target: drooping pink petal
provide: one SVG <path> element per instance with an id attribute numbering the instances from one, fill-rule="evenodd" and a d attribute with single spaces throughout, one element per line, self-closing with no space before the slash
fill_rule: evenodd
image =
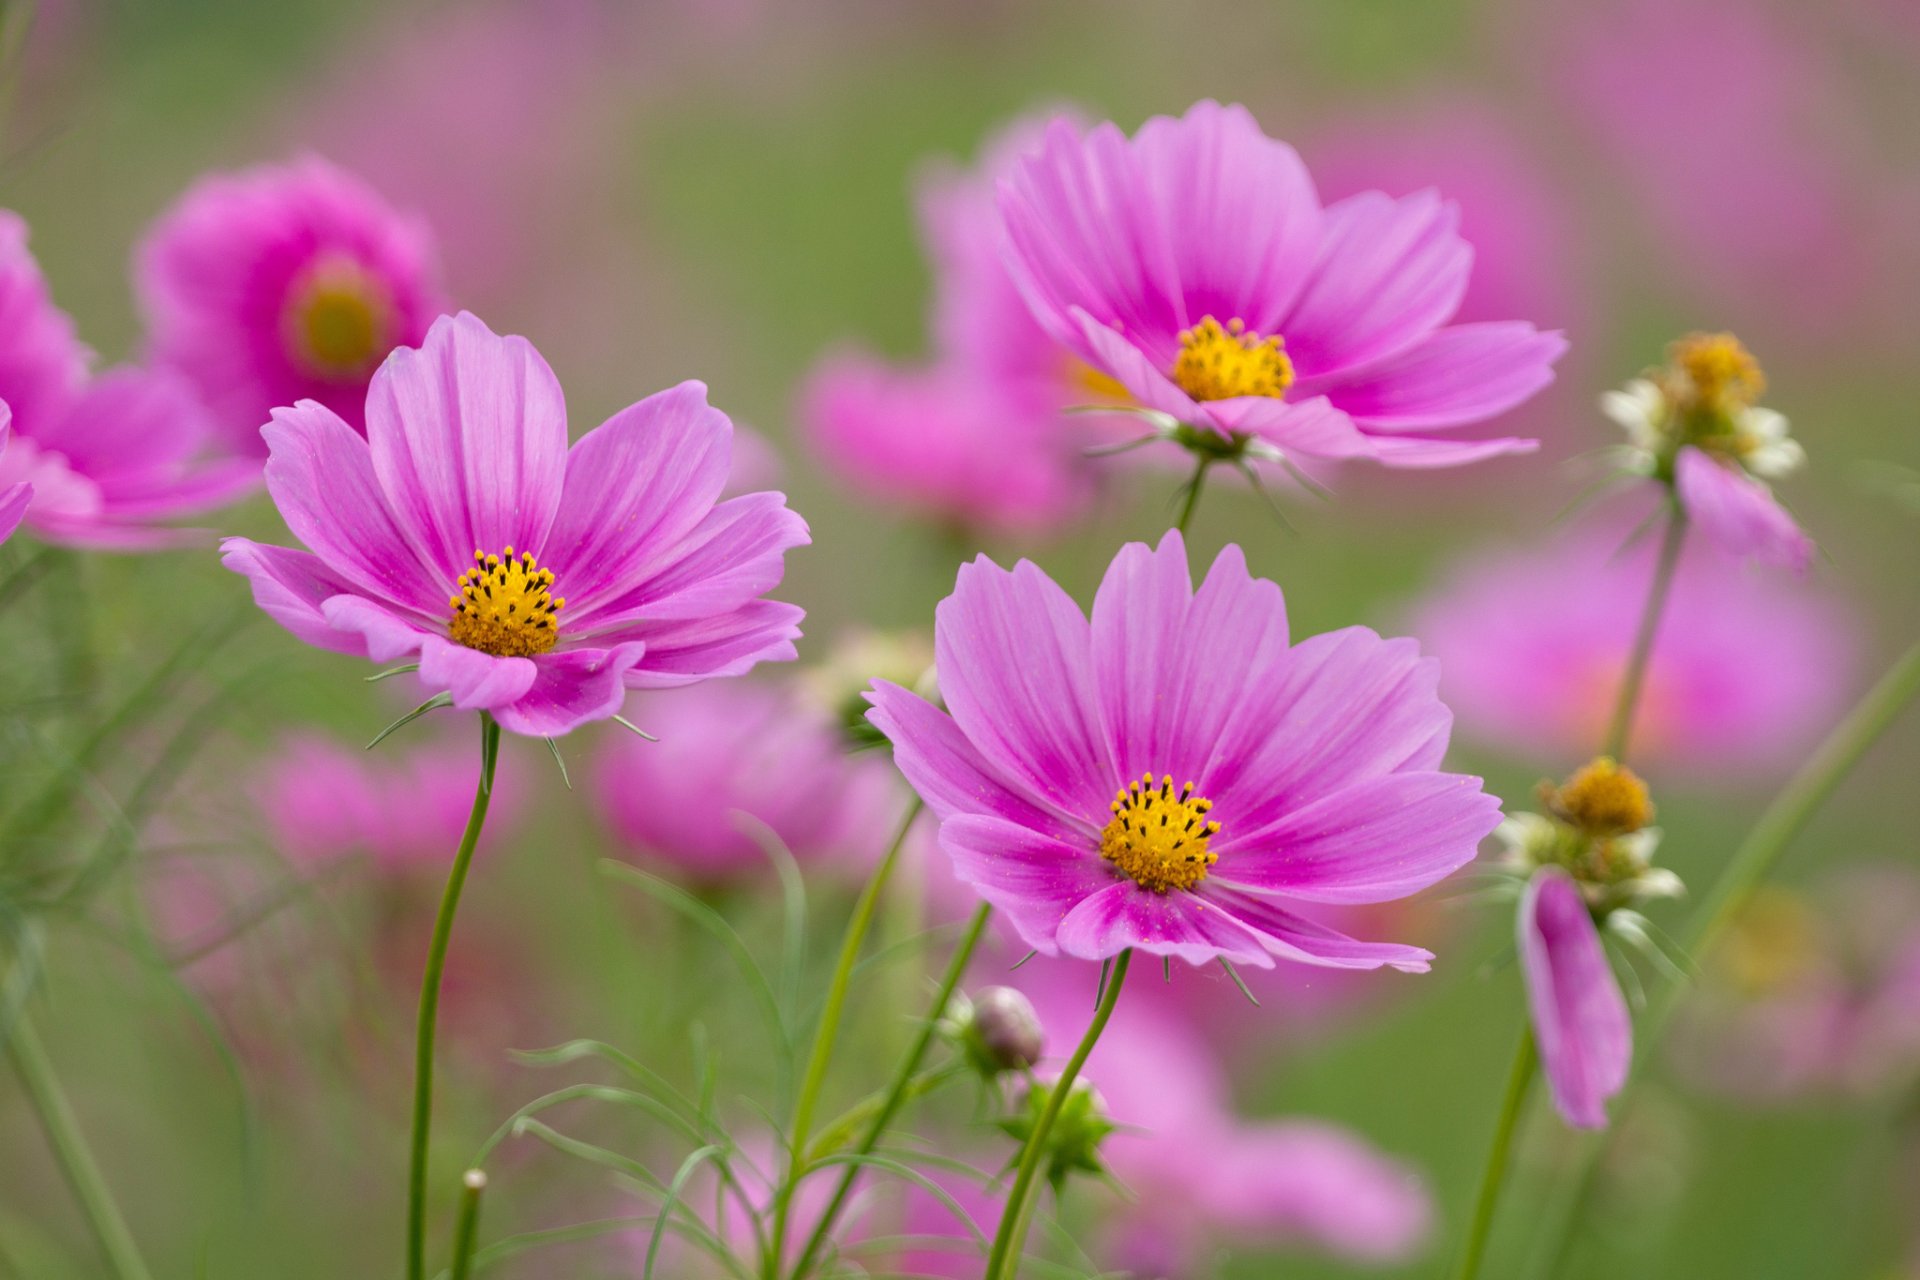
<path id="1" fill-rule="evenodd" d="M 1351 904 L 1391 901 L 1421 891 L 1473 860 L 1479 844 L 1500 822 L 1500 801 L 1482 790 L 1479 778 L 1447 773 L 1410 771 L 1392 773 L 1357 783 L 1283 815 L 1267 825 L 1251 829 L 1237 825 L 1223 830 L 1211 846 L 1220 859 L 1210 880 L 1305 901 Z"/>
<path id="2" fill-rule="evenodd" d="M 1069 954 L 1084 955 L 1064 934 L 1064 921 L 1109 888 L 1142 892 L 1128 880 L 1116 880 L 1114 872 L 1086 844 L 1050 836 L 1021 823 L 981 812 L 961 813 L 941 823 L 940 844 L 953 860 L 955 873 L 1003 913 L 1029 947 L 1051 955 L 1064 948 Z M 1131 943 L 1123 942 L 1100 954 L 1113 955 Z"/>
<path id="3" fill-rule="evenodd" d="M 1136 542 L 1126 545 L 1112 562 L 1095 599 L 1091 619 L 1093 663 L 1110 753 L 1123 779 L 1172 774 L 1175 787 L 1195 780 L 1204 795 L 1216 769 L 1225 764 L 1220 747 L 1223 732 L 1247 700 L 1247 691 L 1271 679 L 1289 644 L 1285 606 L 1277 585 L 1250 576 L 1239 547 L 1223 549 L 1197 594 L 1190 585 L 1185 547 L 1178 531 L 1169 531 L 1156 551 Z M 1156 691 L 1151 699 L 1139 696 L 1145 688 Z"/>
<path id="4" fill-rule="evenodd" d="M 1115 881 L 1109 872 L 1108 886 L 1081 898 L 1057 923 L 1053 937 L 1060 952 L 1083 960 L 1107 959 L 1129 949 L 1178 958 L 1196 966 L 1221 958 L 1262 968 L 1272 968 L 1272 943 L 1232 912 L 1222 910 L 1201 895 L 1179 892 L 1155 893 L 1123 877 Z M 1098 857 L 1082 858 L 1095 872 L 1102 866 Z M 1029 945 L 1038 945 L 1024 933 Z"/>
<path id="5" fill-rule="evenodd" d="M 1407 349 L 1452 318 L 1466 292 L 1474 252 L 1458 232 L 1459 210 L 1430 191 L 1395 200 L 1376 191 L 1354 196 L 1327 207 L 1319 260 L 1308 286 L 1280 328 L 1290 360 L 1301 377 L 1310 379 L 1381 360 Z"/>
<path id="6" fill-rule="evenodd" d="M 645 642 L 628 642 L 605 649 L 578 649 L 542 655 L 534 660 L 536 674 L 531 684 L 514 701 L 493 707 L 493 714 L 503 728 L 513 733 L 550 738 L 560 736 L 590 721 L 617 715 L 626 697 L 625 676 L 645 655 Z"/>
<path id="7" fill-rule="evenodd" d="M 1675 478 L 1680 500 L 1688 515 L 1701 531 L 1727 553 L 1803 573 L 1813 561 L 1814 545 L 1764 483 L 1694 447 L 1682 448 L 1677 456 Z"/>
<path id="8" fill-rule="evenodd" d="M 1463 324 L 1437 330 L 1409 348 L 1375 363 L 1318 377 L 1303 377 L 1291 391 L 1298 396 L 1325 393 L 1367 431 L 1392 434 L 1455 427 L 1489 418 L 1516 406 L 1553 381 L 1552 365 L 1566 349 L 1566 341 L 1559 333 L 1539 331 L 1528 323 L 1513 321 Z"/>
<path id="9" fill-rule="evenodd" d="M 1632 1057 L 1632 1028 L 1629 1013 L 1590 913 L 1578 887 L 1563 871 L 1549 867 L 1536 872 L 1525 889 L 1518 917 L 1518 943 L 1536 1044 L 1555 1105 L 1570 1126 L 1603 1129 L 1607 1122 L 1605 1104 L 1624 1084 Z"/>
<path id="10" fill-rule="evenodd" d="M 942 694 L 956 722 L 978 750 L 1031 795 L 1073 818 L 1105 813 L 1117 782 L 1101 724 L 1091 660 L 1089 621 L 1070 597 L 1029 561 L 1021 561 L 1010 573 L 982 557 L 960 569 L 954 593 L 936 610 L 936 657 Z"/>
<path id="11" fill-rule="evenodd" d="M 540 553 L 559 508 L 568 451 L 566 413 L 561 389 L 549 366 L 523 337 L 495 335 L 479 318 L 465 312 L 434 321 L 420 349 L 397 348 L 374 377 L 367 398 L 367 431 L 373 467 L 398 529 L 423 564 L 443 571 L 447 586 L 472 563 L 475 551 L 501 555 L 507 546 Z"/>
<path id="12" fill-rule="evenodd" d="M 872 705 L 867 717 L 892 743 L 895 764 L 936 816 L 944 820 L 966 814 L 993 815 L 1047 836 L 1088 845 L 1095 838 L 1094 828 L 1083 821 L 1070 821 L 1031 800 L 974 747 L 948 713 L 902 687 L 878 680 L 867 697 Z"/>
<path id="13" fill-rule="evenodd" d="M 733 429 L 726 415 L 708 405 L 705 384 L 690 381 L 624 408 L 580 440 L 568 455 L 560 504 L 541 559 L 556 572 L 557 587 L 568 599 L 569 625 L 580 625 L 626 584 L 651 577 L 666 554 L 711 512 L 727 480 Z"/>
<path id="14" fill-rule="evenodd" d="M 366 440 L 330 411 L 311 401 L 277 410 L 263 433 L 271 454 L 265 468 L 266 486 L 293 534 L 358 591 L 424 614 L 441 614 L 455 589 L 459 569 L 438 578 L 416 552 L 377 478 Z"/>

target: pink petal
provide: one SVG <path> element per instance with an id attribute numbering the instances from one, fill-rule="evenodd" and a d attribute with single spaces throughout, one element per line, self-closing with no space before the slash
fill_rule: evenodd
<path id="1" fill-rule="evenodd" d="M 867 696 L 872 705 L 867 717 L 892 743 L 895 764 L 932 811 L 943 820 L 964 814 L 995 816 L 1055 839 L 1084 842 L 1094 840 L 1096 828 L 1083 821 L 1068 821 L 1031 801 L 966 739 L 949 714 L 899 686 L 880 681 Z"/>
<path id="2" fill-rule="evenodd" d="M 1300 380 L 1293 388 L 1294 395 L 1326 394 L 1366 431 L 1392 433 L 1459 426 L 1487 419 L 1521 403 L 1552 381 L 1552 366 L 1568 345 L 1559 333 L 1538 331 L 1525 322 L 1485 322 L 1457 325 L 1435 331 L 1403 352 L 1363 367 Z"/>
<path id="3" fill-rule="evenodd" d="M 1061 949 L 1077 954 L 1064 936 L 1056 939 L 1056 932 L 1084 901 L 1118 886 L 1113 872 L 1086 843 L 1065 841 L 1006 818 L 978 813 L 963 813 L 941 822 L 940 844 L 951 858 L 957 877 L 972 886 L 1011 922 L 1027 945 L 1051 956 Z"/>
<path id="4" fill-rule="evenodd" d="M 1000 771 L 1065 816 L 1084 821 L 1098 814 L 1103 822 L 1118 777 L 1106 747 L 1092 669 L 1089 622 L 1069 596 L 1030 561 L 1021 561 L 1010 574 L 983 557 L 961 568 L 954 593 L 938 606 L 936 617 L 936 661 L 941 692 L 960 730 Z"/>
<path id="5" fill-rule="evenodd" d="M 1350 904 L 1392 901 L 1421 891 L 1474 859 L 1479 844 L 1500 822 L 1500 800 L 1484 792 L 1479 778 L 1440 772 L 1401 772 L 1360 782 L 1254 829 L 1225 828 L 1210 846 L 1220 857 L 1212 878 L 1257 892 L 1276 892 L 1298 900 Z"/>
<path id="6" fill-rule="evenodd" d="M 744 674 L 761 662 L 792 661 L 797 656 L 794 644 L 805 611 L 794 605 L 766 600 L 754 600 L 731 612 L 692 618 L 684 621 L 630 626 L 622 629 L 618 641 L 642 640 L 647 645 L 643 664 L 626 672 L 626 685 L 635 689 L 676 687 L 711 678 Z"/>
<path id="7" fill-rule="evenodd" d="M 1399 944 L 1363 942 L 1282 908 L 1269 899 L 1242 892 L 1223 881 L 1210 876 L 1190 896 L 1200 898 L 1257 936 L 1266 950 L 1283 959 L 1323 967 L 1365 970 L 1390 967 L 1406 972 L 1427 972 L 1433 957 L 1426 949 Z"/>
<path id="8" fill-rule="evenodd" d="M 1129 949 L 1179 958 L 1199 967 L 1220 958 L 1268 969 L 1274 964 L 1262 939 L 1233 913 L 1223 911 L 1201 895 L 1174 890 L 1161 895 L 1125 879 L 1120 879 L 1075 905 L 1058 924 L 1054 937 L 1060 952 L 1082 959 L 1107 959 Z"/>
<path id="9" fill-rule="evenodd" d="M 476 550 L 497 555 L 508 546 L 541 554 L 559 505 L 568 451 L 564 398 L 550 367 L 524 338 L 495 336 L 476 316 L 466 313 L 434 321 L 420 349 L 397 348 L 373 378 L 367 401 L 368 437 L 374 470 L 400 530 L 423 564 L 440 571 L 450 593 L 452 581 L 471 564 Z"/>
<path id="10" fill-rule="evenodd" d="M 15 428 L 22 438 L 31 439 L 50 422 L 87 376 L 87 354 L 75 335 L 73 321 L 53 303 L 44 277 L 28 246 L 28 230 L 23 218 L 9 210 L 0 210 L 0 399 L 8 402 L 15 418 Z"/>
<path id="11" fill-rule="evenodd" d="M 1530 454 L 1539 451 L 1540 440 L 1508 437 L 1473 441 L 1443 440 L 1395 435 L 1379 435 L 1371 438 L 1375 458 L 1381 465 L 1398 469 L 1432 469 L 1459 466 L 1498 457 Z"/>
<path id="12" fill-rule="evenodd" d="M 243 538 L 226 538 L 222 544 L 222 564 L 248 578 L 256 604 L 300 640 L 323 649 L 366 657 L 366 644 L 359 635 L 334 629 L 323 614 L 323 604 L 334 597 L 351 595 L 358 589 L 311 552 L 258 544 Z"/>
<path id="13" fill-rule="evenodd" d="M 632 642 L 605 649 L 573 650 L 542 655 L 533 660 L 537 672 L 531 685 L 515 702 L 494 708 L 494 716 L 507 731 L 531 736 L 556 737 L 593 720 L 606 719 L 618 713 L 626 697 L 625 676 L 646 652 L 644 643 Z"/>
<path id="14" fill-rule="evenodd" d="M 33 496 L 33 489 L 30 484 L 20 483 L 0 491 L 0 542 L 4 542 L 16 529 L 24 516 Z"/>
<path id="15" fill-rule="evenodd" d="M 1474 252 L 1458 232 L 1459 209 L 1428 191 L 1396 200 L 1376 191 L 1341 200 L 1327 209 L 1319 263 L 1303 294 L 1280 328 L 1289 357 L 1302 377 L 1312 378 L 1377 361 L 1405 350 L 1452 318 L 1466 292 Z"/>
<path id="16" fill-rule="evenodd" d="M 422 612 L 445 610 L 455 587 L 457 572 L 437 576 L 417 557 L 376 478 L 367 442 L 338 416 L 310 400 L 290 408 L 277 409 L 263 433 L 271 453 L 265 469 L 267 487 L 291 532 L 359 592 Z"/>
<path id="17" fill-rule="evenodd" d="M 1679 496 L 1689 518 L 1715 543 L 1728 553 L 1799 572 L 1809 568 L 1815 546 L 1777 500 L 1766 484 L 1694 447 L 1682 448 L 1676 460 L 1676 480 Z"/>
<path id="18" fill-rule="evenodd" d="M 560 507 L 540 558 L 556 573 L 556 589 L 568 599 L 571 622 L 578 625 L 609 597 L 655 572 L 662 558 L 713 509 L 727 480 L 734 428 L 725 415 L 708 405 L 704 383 L 686 382 L 621 410 L 579 441 L 567 458 Z"/>
<path id="19" fill-rule="evenodd" d="M 1632 1057 L 1632 1027 L 1627 1007 L 1586 904 L 1573 880 L 1555 867 L 1536 872 L 1525 889 L 1518 918 L 1519 947 L 1535 1038 L 1556 1108 L 1570 1125 L 1583 1128 L 1605 1128 L 1605 1102 L 1623 1087 Z"/>

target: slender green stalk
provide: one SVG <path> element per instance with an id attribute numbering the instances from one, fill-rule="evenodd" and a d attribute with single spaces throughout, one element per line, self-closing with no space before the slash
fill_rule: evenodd
<path id="1" fill-rule="evenodd" d="M 920 1065 L 930 1048 L 939 1023 L 975 952 L 992 911 L 984 902 L 974 912 L 967 931 L 950 960 L 920 1028 L 886 1096 L 853 1149 L 856 1158 L 870 1154 L 909 1097 Z M 861 1169 L 857 1158 L 846 1166 L 792 1273 L 794 1280 L 802 1280 L 830 1234 Z"/>
<path id="2" fill-rule="evenodd" d="M 1487 1161 L 1478 1190 L 1474 1210 L 1453 1274 L 1456 1280 L 1473 1280 L 1478 1275 L 1494 1217 L 1524 1103 L 1538 1066 L 1535 1042 L 1530 1025 L 1524 1027 L 1508 1080 Z"/>
<path id="3" fill-rule="evenodd" d="M 1028 1218 L 1028 1204 L 1046 1157 L 1046 1143 L 1080 1073 L 1114 1011 L 1130 965 L 1132 951 L 1123 951 L 1113 965 L 1092 1022 L 1058 1079 L 1022 1151 L 1016 1173 L 988 1259 L 984 1280 L 1014 1280 L 1024 1241 Z"/>
<path id="4" fill-rule="evenodd" d="M 476 1243 L 482 1195 L 487 1185 L 486 1175 L 481 1169 L 469 1169 L 462 1177 L 462 1196 L 454 1241 L 449 1280 L 468 1280 L 471 1271 Z"/>
<path id="5" fill-rule="evenodd" d="M 472 808 L 447 881 L 436 918 L 423 976 L 416 1032 L 415 1083 L 412 1120 L 407 1215 L 407 1274 L 410 1280 L 425 1280 L 426 1191 L 433 1091 L 434 1048 L 440 988 L 455 916 L 470 864 L 488 813 L 500 740 L 500 727 L 489 714 L 481 713 L 481 771 Z"/>
<path id="6" fill-rule="evenodd" d="M 886 885 L 891 877 L 908 834 L 924 804 L 917 796 L 906 812 L 884 858 L 864 888 L 847 927 L 795 1105 L 791 1124 L 788 1171 L 775 1194 L 774 1223 L 770 1248 L 762 1267 L 769 1280 L 778 1276 L 785 1247 L 794 1189 L 807 1170 L 807 1144 L 841 1021 L 852 976 Z"/>
<path id="7" fill-rule="evenodd" d="M 25 1090 L 70 1187 L 89 1222 L 117 1280 L 151 1280 L 151 1275 L 111 1192 L 91 1152 L 30 1017 L 23 1008 L 14 1022 L 8 1048 Z"/>
<path id="8" fill-rule="evenodd" d="M 1703 957 L 1812 817 L 1874 743 L 1920 692 L 1920 644 L 1908 649 L 1823 742 L 1767 808 L 1722 871 L 1695 914 L 1682 946 L 1690 956 Z M 1535 1274 L 1558 1274 L 1572 1246 L 1592 1196 L 1611 1135 L 1611 1129 L 1590 1146 L 1561 1211 L 1550 1219 L 1550 1244 L 1544 1254 L 1550 1269 Z M 1657 1050 L 1685 991 L 1678 985 L 1670 989 L 1636 1040 L 1635 1064 L 1642 1067 Z M 1616 1115 L 1624 1114 L 1640 1072 L 1637 1068 L 1616 1104 Z"/>
<path id="9" fill-rule="evenodd" d="M 1624 760 L 1634 716 L 1684 544 L 1688 524 L 1684 509 L 1675 501 L 1671 501 L 1664 532 L 1645 607 L 1631 649 L 1602 753 L 1617 760 Z"/>
<path id="10" fill-rule="evenodd" d="M 1188 530 L 1197 508 L 1207 473 L 1214 460 L 1203 456 L 1198 462 L 1188 483 L 1184 488 L 1185 497 L 1176 525 L 1177 530 L 1184 536 Z"/>

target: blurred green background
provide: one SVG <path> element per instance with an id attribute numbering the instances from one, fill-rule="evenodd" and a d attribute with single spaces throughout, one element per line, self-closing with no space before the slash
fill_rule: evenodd
<path id="1" fill-rule="evenodd" d="M 1392 631 L 1410 598 L 1462 549 L 1534 538 L 1580 487 L 1566 460 L 1612 441 L 1591 404 L 1689 327 L 1732 328 L 1754 345 L 1813 463 L 1789 496 L 1826 553 L 1817 577 L 1863 619 L 1862 686 L 1920 631 L 1920 513 L 1888 483 L 1889 467 L 1920 468 L 1919 258 L 1920 33 L 1895 2 L 1695 4 L 1730 30 L 1762 23 L 1796 59 L 1795 137 L 1756 150 L 1762 166 L 1817 155 L 1847 222 L 1705 273 L 1672 220 L 1686 199 L 1596 134 L 1564 88 L 1591 23 L 1633 30 L 1647 7 L 1383 0 L 1312 3 L 720 3 L 623 6 L 69 1 L 43 4 L 11 94 L 0 161 L 0 202 L 26 216 L 58 299 L 106 358 L 131 355 L 137 338 L 125 260 L 142 227 L 199 172 L 319 150 L 441 222 L 453 295 L 499 329 L 532 337 L 566 386 L 576 434 L 626 402 L 688 376 L 709 381 L 715 404 L 770 436 L 786 462 L 785 488 L 814 531 L 779 594 L 809 609 L 807 657 L 854 624 L 925 628 L 959 558 L 951 537 L 856 503 L 808 461 L 792 431 L 794 386 L 826 347 L 853 339 L 900 357 L 924 350 L 928 277 L 910 211 L 910 182 L 930 156 L 970 157 L 993 128 L 1020 110 L 1067 101 L 1126 126 L 1205 96 L 1241 101 L 1306 154 L 1355 120 L 1389 130 L 1465 100 L 1512 127 L 1559 203 L 1578 303 L 1560 385 L 1525 417 L 1547 450 L 1462 476 L 1352 475 L 1334 502 L 1291 501 L 1292 535 L 1235 485 L 1211 489 L 1195 528 L 1200 548 L 1242 542 L 1255 571 L 1281 582 L 1299 635 L 1360 621 Z M 136 866 L 81 909 L 50 919 L 44 1025 L 53 1055 L 160 1276 L 391 1275 L 397 1252 L 411 989 L 377 975 L 343 996 L 368 1038 L 322 1034 L 301 1062 L 264 1068 L 136 938 L 138 859 L 217 820 L 246 845 L 246 769 L 293 724 L 363 741 L 393 714 L 360 665 L 307 649 L 244 610 L 245 587 L 203 550 L 70 560 L 1 618 L 10 702 L 89 687 L 92 699 L 10 726 L 8 802 L 34 783 L 36 743 L 70 743 L 198 626 L 247 619 L 176 707 L 207 706 L 179 739 L 153 726 L 116 744 L 100 782 L 124 800 L 156 764 L 180 768 L 144 822 Z M 1621 1146 L 1634 1158 L 1571 1276 L 1876 1278 L 1895 1274 L 1920 1210 L 1905 1098 L 1751 1108 L 1658 1085 Z M 503 939 L 501 1005 L 518 1047 L 596 1036 L 690 1079 L 689 1025 L 703 1025 L 727 1094 L 768 1096 L 746 998 L 711 942 L 593 870 L 608 846 L 537 744 L 511 743 L 502 768 L 522 776 L 532 812 L 472 884 L 462 939 Z M 1470 1201 L 1522 1007 L 1502 908 L 1450 908 L 1440 964 L 1371 1014 L 1240 1075 L 1247 1112 L 1325 1114 L 1424 1168 L 1444 1218 L 1431 1250 L 1404 1275 L 1438 1274 Z M 1793 850 L 1784 875 L 1798 881 L 1850 860 L 1914 861 L 1920 718 L 1890 733 Z M 19 1097 L 0 1088 L 0 1275 L 97 1275 L 82 1226 Z M 520 1141 L 499 1161 L 488 1236 L 622 1212 L 602 1170 Z M 577 1076 L 452 1054 L 443 1075 L 438 1171 L 455 1169 L 515 1105 Z M 1780 779 L 1659 789 L 1666 864 L 1704 885 Z M 996 557 L 1031 554 L 1084 600 L 1118 542 L 1164 529 L 1172 480 L 1148 472 L 1078 531 L 1042 546 L 989 545 Z M 1515 1275 L 1538 1202 L 1577 1144 L 1536 1106 L 1488 1274 Z M 834 1088 L 847 1099 L 884 1069 L 860 1050 L 898 1036 L 898 1012 L 869 997 Z M 1505 761 L 1460 744 L 1455 760 L 1513 799 L 1572 761 Z M 588 1108 L 566 1114 L 594 1142 L 671 1162 L 633 1116 Z M 500 1265 L 499 1275 L 618 1274 L 590 1251 L 557 1251 Z M 1293 1257 L 1233 1259 L 1235 1277 L 1349 1275 L 1336 1264 Z M 847 897 L 830 885 L 815 893 L 816 962 L 837 934 Z M 262 500 L 219 520 L 220 532 L 278 536 L 278 518 Z M 770 920 L 770 902 L 723 903 L 744 922 Z M 564 741 L 569 760 L 584 761 L 603 727 Z M 98 807 L 65 838 L 102 840 Z"/>

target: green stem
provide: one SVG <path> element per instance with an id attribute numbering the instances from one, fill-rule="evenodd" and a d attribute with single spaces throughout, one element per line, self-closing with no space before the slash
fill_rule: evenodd
<path id="1" fill-rule="evenodd" d="M 1682 945 L 1688 955 L 1703 957 L 1771 871 L 1794 839 L 1862 757 L 1920 691 L 1920 644 L 1907 650 L 1823 742 L 1767 808 L 1724 868 L 1695 915 Z M 1551 1242 L 1545 1254 L 1551 1269 L 1534 1274 L 1557 1275 L 1569 1253 L 1591 1199 L 1612 1133 L 1603 1133 L 1589 1149 L 1551 1233 Z M 1657 1050 L 1685 991 L 1677 985 L 1669 991 L 1636 1040 L 1635 1064 L 1642 1067 Z M 1616 1105 L 1616 1130 L 1641 1072 L 1636 1069 Z"/>
<path id="2" fill-rule="evenodd" d="M 470 864 L 488 812 L 500 740 L 500 727 L 489 714 L 481 713 L 481 770 L 473 805 L 447 881 L 435 922 L 422 982 L 416 1031 L 415 1080 L 412 1121 L 407 1216 L 407 1273 L 410 1280 L 425 1280 L 426 1191 L 433 1091 L 434 1046 L 440 989 L 455 916 Z"/>
<path id="3" fill-rule="evenodd" d="M 1527 1025 L 1523 1030 L 1509 1076 L 1487 1161 L 1479 1187 L 1472 1218 L 1453 1274 L 1456 1280 L 1473 1280 L 1477 1277 L 1490 1233 L 1514 1139 L 1527 1095 L 1538 1065 L 1537 1051 L 1531 1027 Z"/>
<path id="4" fill-rule="evenodd" d="M 1132 952 L 1123 950 L 1116 959 L 1091 1024 L 1060 1075 L 1022 1151 L 1014 1181 L 995 1236 L 984 1275 L 985 1280 L 1014 1280 L 1027 1226 L 1028 1203 L 1047 1154 L 1046 1143 L 1080 1073 L 1114 1011 L 1130 965 Z"/>
<path id="5" fill-rule="evenodd" d="M 463 1175 L 462 1184 L 463 1192 L 455 1234 L 449 1280 L 468 1280 L 471 1271 L 476 1242 L 482 1194 L 487 1186 L 486 1174 L 481 1169 L 470 1169 Z"/>
<path id="6" fill-rule="evenodd" d="M 1677 570 L 1687 530 L 1687 517 L 1675 500 L 1670 505 L 1664 533 L 1644 610 L 1629 655 L 1602 754 L 1617 760 L 1624 760 L 1634 717 L 1661 622 Z"/>
<path id="7" fill-rule="evenodd" d="M 1210 458 L 1202 457 L 1197 463 L 1192 476 L 1184 489 L 1185 497 L 1175 528 L 1184 536 L 1187 532 L 1197 507 L 1207 473 L 1213 462 Z"/>
<path id="8" fill-rule="evenodd" d="M 974 912 L 967 931 L 950 960 L 920 1028 L 886 1096 L 853 1149 L 856 1159 L 846 1166 L 792 1273 L 794 1280 L 802 1280 L 827 1239 L 860 1171 L 859 1158 L 872 1153 L 889 1125 L 912 1094 L 917 1071 L 932 1044 L 940 1019 L 944 1014 L 981 940 L 992 909 L 983 902 Z"/>
<path id="9" fill-rule="evenodd" d="M 70 1187 L 82 1207 L 117 1280 L 151 1280 L 151 1275 L 111 1192 L 85 1140 L 53 1066 L 25 1009 L 15 1019 L 8 1047 L 19 1076 Z"/>
<path id="10" fill-rule="evenodd" d="M 775 1195 L 774 1222 L 770 1249 L 762 1268 L 770 1280 L 779 1274 L 789 1223 L 793 1191 L 807 1170 L 807 1143 L 837 1035 L 853 973 L 886 885 L 891 877 L 908 834 L 924 804 L 917 796 L 909 807 L 883 859 L 864 888 L 847 927 L 795 1105 L 791 1127 L 788 1171 Z"/>

